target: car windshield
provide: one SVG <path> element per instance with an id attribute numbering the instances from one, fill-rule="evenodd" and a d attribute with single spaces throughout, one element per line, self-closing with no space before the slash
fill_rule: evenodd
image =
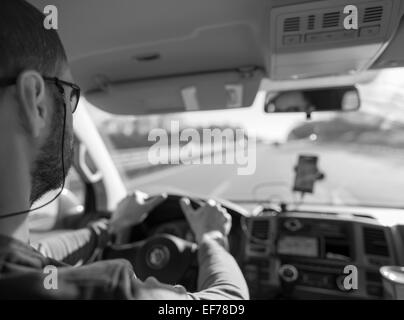
<path id="1" fill-rule="evenodd" d="M 148 193 L 167 192 L 183 192 L 238 201 L 253 201 L 280 200 L 289 202 L 300 200 L 300 195 L 293 192 L 295 169 L 299 155 L 306 154 L 318 156 L 317 166 L 325 178 L 316 182 L 313 192 L 305 195 L 304 201 L 308 203 L 342 205 L 358 205 L 392 207 L 404 207 L 404 68 L 380 70 L 369 81 L 358 85 L 362 101 L 360 110 L 355 112 L 333 112 L 315 113 L 309 121 L 303 113 L 285 114 L 264 114 L 265 92 L 259 91 L 252 108 L 135 117 L 111 115 L 89 105 L 87 107 L 121 174 L 128 190 L 139 189 Z M 207 133 L 221 134 L 221 138 L 210 142 Z"/>

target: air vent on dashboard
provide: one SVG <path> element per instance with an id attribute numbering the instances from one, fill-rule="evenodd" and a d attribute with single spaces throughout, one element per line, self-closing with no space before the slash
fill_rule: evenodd
<path id="1" fill-rule="evenodd" d="M 300 17 L 290 17 L 292 18 L 287 18 L 284 20 L 283 29 L 284 32 L 292 32 L 299 31 L 300 29 Z"/>
<path id="2" fill-rule="evenodd" d="M 363 229 L 364 244 L 365 248 L 365 253 L 371 255 L 382 256 L 386 257 L 389 256 L 389 252 L 388 247 L 386 236 L 383 229 L 367 227 Z"/>
<path id="3" fill-rule="evenodd" d="M 373 22 L 377 22 L 382 20 L 383 11 L 383 7 L 381 6 L 374 6 L 372 7 L 367 7 L 364 14 L 363 21 L 365 23 Z"/>
<path id="4" fill-rule="evenodd" d="M 267 240 L 269 237 L 269 221 L 266 219 L 258 219 L 252 221 L 251 232 L 251 236 L 254 238 L 262 240 Z"/>
<path id="5" fill-rule="evenodd" d="M 336 11 L 337 12 L 333 12 L 325 13 L 323 16 L 322 26 L 323 28 L 338 27 L 339 23 L 340 16 L 340 12 Z"/>

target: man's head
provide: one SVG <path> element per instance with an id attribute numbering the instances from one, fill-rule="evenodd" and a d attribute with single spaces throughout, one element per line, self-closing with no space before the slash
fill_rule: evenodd
<path id="1" fill-rule="evenodd" d="M 0 5 L 0 82 L 5 79 L 11 79 L 11 84 L 0 85 L 0 113 L 4 120 L 1 124 L 7 133 L 6 137 L 22 137 L 27 146 L 31 176 L 31 203 L 39 198 L 45 193 L 61 186 L 64 178 L 63 171 L 67 172 L 71 164 L 73 135 L 70 97 L 73 89 L 65 84 L 44 79 L 44 77 L 56 78 L 67 81 L 72 82 L 72 77 L 68 68 L 66 55 L 62 44 L 55 30 L 48 30 L 43 27 L 44 15 L 31 5 L 22 0 L 1 0 Z M 64 160 L 62 162 L 62 140 L 64 136 Z"/>

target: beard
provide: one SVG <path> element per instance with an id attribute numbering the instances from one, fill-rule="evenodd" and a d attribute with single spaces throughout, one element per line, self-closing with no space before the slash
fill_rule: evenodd
<path id="1" fill-rule="evenodd" d="M 63 186 L 65 178 L 72 164 L 73 152 L 73 135 L 72 131 L 66 128 L 63 107 L 58 104 L 55 107 L 52 117 L 50 130 L 47 138 L 39 151 L 31 172 L 31 182 L 32 186 L 30 198 L 31 204 L 40 198 L 49 191 L 57 189 Z M 62 154 L 64 154 L 64 159 L 62 158 Z M 63 153 L 62 150 L 62 142 L 63 144 Z M 64 141 L 62 141 L 64 135 Z"/>

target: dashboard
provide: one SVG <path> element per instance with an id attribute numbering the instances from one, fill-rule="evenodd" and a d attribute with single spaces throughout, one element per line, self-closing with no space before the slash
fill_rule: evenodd
<path id="1" fill-rule="evenodd" d="M 246 279 L 250 292 L 251 299 L 380 299 L 384 297 L 382 278 L 379 271 L 380 267 L 388 265 L 404 265 L 404 210 L 399 209 L 302 205 L 298 208 L 278 211 L 252 204 L 252 210 L 244 210 L 245 206 L 227 202 L 222 204 L 232 216 L 232 227 L 229 237 L 230 252 L 236 259 Z M 161 234 L 170 234 L 194 243 L 194 236 L 178 204 L 179 197 L 170 196 L 168 200 L 152 212 L 142 224 L 132 229 L 129 243 L 139 241 Z M 351 276 L 351 286 L 346 285 L 347 276 Z M 180 283 L 188 287 L 187 283 Z M 255 212 L 250 215 L 246 212 Z"/>
<path id="2" fill-rule="evenodd" d="M 394 227 L 382 225 L 373 217 L 369 215 L 352 215 L 340 214 L 333 212 L 295 211 L 276 213 L 271 210 L 263 211 L 260 215 L 245 220 L 246 235 L 244 247 L 244 254 L 241 266 L 249 286 L 252 299 L 292 298 L 297 299 L 372 299 L 383 298 L 383 286 L 379 268 L 384 265 L 400 265 L 399 252 L 403 238 L 395 239 Z M 343 281 L 349 276 L 350 282 Z"/>

